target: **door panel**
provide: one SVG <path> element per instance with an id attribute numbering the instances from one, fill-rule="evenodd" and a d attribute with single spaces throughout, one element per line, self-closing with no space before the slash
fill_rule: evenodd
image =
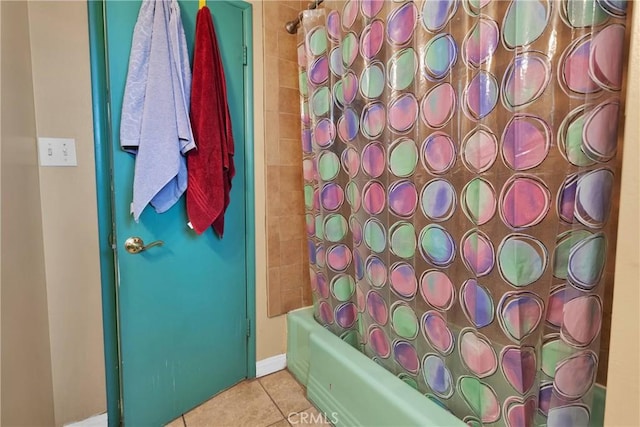
<path id="1" fill-rule="evenodd" d="M 105 12 L 113 160 L 113 206 L 116 254 L 122 394 L 124 422 L 130 426 L 162 425 L 247 376 L 246 300 L 246 262 L 245 151 L 243 37 L 243 10 L 230 2 L 209 1 L 223 60 L 228 88 L 228 97 L 235 141 L 235 163 L 237 170 L 231 193 L 231 203 L 227 211 L 224 238 L 219 240 L 210 229 L 200 236 L 188 228 L 184 197 L 166 213 L 157 214 L 149 205 L 137 224 L 130 214 L 134 165 L 134 157 L 119 148 L 120 113 L 133 31 L 140 5 L 140 1 L 106 1 Z M 192 51 L 198 1 L 180 1 L 181 13 L 190 52 Z M 124 241 L 131 236 L 139 236 L 147 244 L 159 239 L 165 244 L 134 255 L 124 251 Z"/>

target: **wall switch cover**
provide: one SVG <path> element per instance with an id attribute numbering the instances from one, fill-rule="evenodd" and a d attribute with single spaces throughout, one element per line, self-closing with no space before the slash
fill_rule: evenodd
<path id="1" fill-rule="evenodd" d="M 60 138 L 38 137 L 38 144 L 39 160 L 40 166 L 59 167 L 77 166 L 75 139 L 67 138 Z"/>

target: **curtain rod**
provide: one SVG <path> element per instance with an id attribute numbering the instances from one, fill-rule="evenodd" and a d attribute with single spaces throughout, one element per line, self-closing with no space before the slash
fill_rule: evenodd
<path id="1" fill-rule="evenodd" d="M 286 23 L 285 26 L 286 31 L 291 34 L 296 34 L 302 19 L 302 13 L 300 13 L 297 18 Z M 308 5 L 308 9 L 311 10 L 315 9 L 325 0 L 316 0 Z"/>

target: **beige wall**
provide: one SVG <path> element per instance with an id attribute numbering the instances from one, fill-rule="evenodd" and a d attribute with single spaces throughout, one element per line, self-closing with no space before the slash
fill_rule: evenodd
<path id="1" fill-rule="evenodd" d="M 53 402 L 46 292 L 39 183 L 35 138 L 36 132 L 33 97 L 27 3 L 1 1 L 0 6 L 2 13 L 2 43 L 0 50 L 2 57 L 2 89 L 1 112 L 3 124 L 1 136 L 2 186 L 0 193 L 2 200 L 2 282 L 1 333 L 2 349 L 1 358 L 2 372 L 1 387 L 5 391 L 2 395 L 2 418 L 0 422 L 3 426 L 51 426 L 53 422 Z"/>
<path id="2" fill-rule="evenodd" d="M 87 14 L 87 4 L 83 1 L 62 2 L 28 2 L 37 136 L 75 138 L 78 166 L 65 168 L 57 167 L 40 167 L 40 189 L 50 340 L 55 422 L 57 426 L 105 411 L 106 403 L 102 324 L 101 289 L 99 265 L 95 175 Z"/>
<path id="3" fill-rule="evenodd" d="M 633 14 L 631 42 L 629 60 L 625 134 L 622 174 L 615 280 L 613 299 L 605 420 L 605 426 L 640 426 L 640 324 L 640 246 L 640 219 L 639 198 L 640 172 L 640 153 L 638 142 L 640 131 L 640 46 L 640 9 Z"/>

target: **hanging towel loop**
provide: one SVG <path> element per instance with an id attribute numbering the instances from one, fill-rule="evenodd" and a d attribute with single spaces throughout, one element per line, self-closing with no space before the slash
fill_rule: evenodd
<path id="1" fill-rule="evenodd" d="M 206 6 L 206 0 L 199 0 L 199 9 L 201 9 Z"/>

